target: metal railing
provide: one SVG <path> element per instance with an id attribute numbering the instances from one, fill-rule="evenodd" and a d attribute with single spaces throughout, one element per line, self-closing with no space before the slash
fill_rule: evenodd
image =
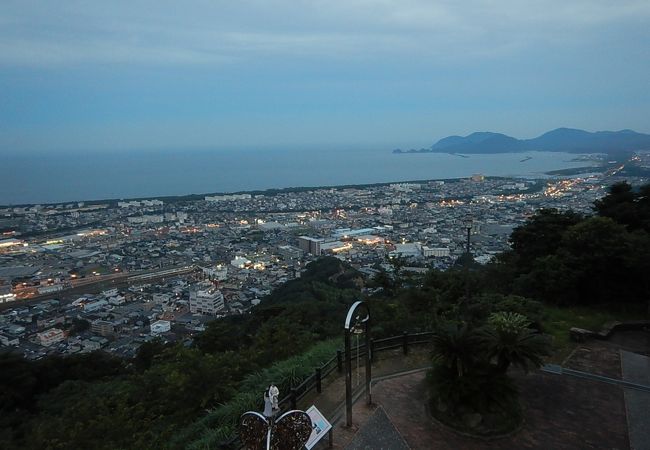
<path id="1" fill-rule="evenodd" d="M 297 403 L 303 399 L 313 391 L 321 394 L 323 386 L 323 380 L 336 371 L 339 375 L 344 373 L 344 352 L 340 348 L 333 357 L 319 367 L 315 368 L 313 374 L 307 377 L 299 384 L 290 388 L 289 394 L 278 401 L 281 413 L 297 408 Z M 376 361 L 376 354 L 384 351 L 393 350 L 401 348 L 403 355 L 408 355 L 410 347 L 428 344 L 434 332 L 424 332 L 414 333 L 404 332 L 400 335 L 386 338 L 370 340 L 371 362 Z M 230 440 L 221 444 L 219 448 L 226 449 L 241 449 L 240 439 L 236 436 Z M 352 360 L 366 355 L 366 344 L 360 344 L 351 351 Z"/>

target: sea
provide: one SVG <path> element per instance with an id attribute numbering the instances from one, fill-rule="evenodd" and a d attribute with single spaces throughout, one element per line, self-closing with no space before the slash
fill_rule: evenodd
<path id="1" fill-rule="evenodd" d="M 543 178 L 546 171 L 585 166 L 585 161 L 573 161 L 575 154 L 540 152 L 467 155 L 432 153 L 396 154 L 388 150 L 366 149 L 346 149 L 314 150 L 287 149 L 261 150 L 257 149 L 213 150 L 196 150 L 117 152 L 56 153 L 33 155 L 4 155 L 0 180 L 0 205 L 11 205 L 151 197 L 258 190 L 274 188 L 328 186 L 461 178 L 477 174 L 508 177 Z"/>

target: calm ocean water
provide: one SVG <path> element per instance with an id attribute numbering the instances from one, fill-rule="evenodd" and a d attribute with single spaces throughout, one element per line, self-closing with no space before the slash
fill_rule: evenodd
<path id="1" fill-rule="evenodd" d="M 533 152 L 527 153 L 459 156 L 446 154 L 396 154 L 383 150 L 337 150 L 324 151 L 274 150 L 206 150 L 116 153 L 94 153 L 51 156 L 3 156 L 3 175 L 0 179 L 0 204 L 47 203 L 96 199 L 146 197 L 236 191 L 288 187 L 354 184 L 465 177 L 478 172 L 485 175 L 535 177 L 548 170 L 584 166 L 584 162 L 571 162 L 575 155 L 560 153 Z"/>

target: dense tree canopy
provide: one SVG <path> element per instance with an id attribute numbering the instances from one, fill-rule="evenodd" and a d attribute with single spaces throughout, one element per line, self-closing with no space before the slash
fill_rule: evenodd
<path id="1" fill-rule="evenodd" d="M 502 290 L 527 296 L 550 303 L 566 305 L 647 302 L 650 292 L 647 277 L 650 270 L 650 235 L 649 231 L 650 203 L 648 196 L 650 185 L 643 186 L 635 193 L 627 183 L 613 185 L 608 195 L 594 204 L 599 216 L 583 218 L 571 212 L 559 212 L 555 210 L 541 210 L 520 227 L 514 230 L 511 236 L 512 250 L 502 255 L 486 270 L 492 274 L 492 280 L 499 280 Z"/>

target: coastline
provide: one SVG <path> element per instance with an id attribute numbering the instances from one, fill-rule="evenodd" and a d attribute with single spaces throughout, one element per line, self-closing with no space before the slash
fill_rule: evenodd
<path id="1" fill-rule="evenodd" d="M 268 195 L 280 191 L 379 185 L 395 183 L 464 179 L 476 174 L 495 177 L 533 179 L 547 177 L 547 171 L 583 166 L 586 162 L 570 161 L 573 155 L 535 152 L 528 164 L 520 163 L 527 154 L 515 153 L 483 155 L 420 154 L 405 158 L 389 153 L 381 153 L 371 150 L 334 150 L 306 153 L 292 150 L 275 152 L 252 151 L 244 152 L 171 152 L 153 157 L 149 154 L 135 153 L 124 155 L 98 155 L 93 158 L 54 155 L 42 158 L 36 166 L 27 157 L 6 161 L 14 170 L 8 172 L 0 188 L 0 203 L 3 207 L 40 204 L 56 204 L 78 202 L 96 203 L 130 199 L 163 198 L 196 200 L 203 196 L 225 193 L 251 193 Z"/>

